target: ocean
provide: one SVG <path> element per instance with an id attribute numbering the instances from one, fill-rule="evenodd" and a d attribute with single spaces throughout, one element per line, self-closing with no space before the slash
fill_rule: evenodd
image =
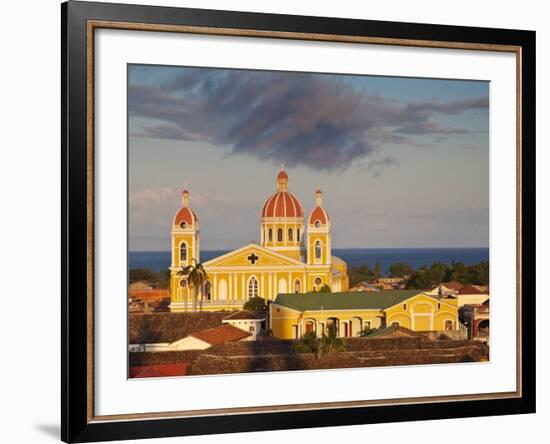
<path id="1" fill-rule="evenodd" d="M 435 262 L 440 262 L 449 264 L 454 261 L 470 265 L 489 260 L 489 248 L 356 248 L 352 249 L 332 249 L 333 255 L 340 257 L 351 267 L 366 265 L 372 268 L 378 262 L 385 273 L 391 264 L 398 262 L 406 263 L 415 269 L 424 266 L 428 266 Z M 170 251 L 131 251 L 129 255 L 129 268 L 147 268 L 157 271 L 166 270 L 170 264 Z M 201 261 L 204 262 L 227 252 L 230 250 L 208 250 L 201 252 Z"/>

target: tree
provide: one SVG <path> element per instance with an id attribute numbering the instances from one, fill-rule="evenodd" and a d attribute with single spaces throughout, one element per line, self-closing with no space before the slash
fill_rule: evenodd
<path id="1" fill-rule="evenodd" d="M 373 275 L 374 273 L 375 278 L 379 278 L 380 277 L 382 273 L 380 264 L 377 262 L 375 265 L 374 271 Z"/>
<path id="2" fill-rule="evenodd" d="M 370 335 L 371 334 L 377 330 L 374 328 L 369 327 L 365 327 L 364 329 L 359 332 L 359 336 L 361 337 L 365 337 Z"/>
<path id="3" fill-rule="evenodd" d="M 149 283 L 158 285 L 161 288 L 167 288 L 169 285 L 169 271 L 164 271 L 158 272 L 148 268 L 133 268 L 135 269 L 130 269 L 128 275 L 129 283 L 132 283 L 140 281 L 144 281 Z"/>
<path id="4" fill-rule="evenodd" d="M 197 310 L 197 302 L 199 290 L 208 278 L 206 271 L 201 263 L 196 263 L 198 262 L 193 258 L 193 265 L 183 266 L 181 270 L 178 273 L 178 275 L 185 275 L 187 278 L 187 287 L 192 286 L 193 288 L 193 311 L 196 312 Z M 202 303 L 201 306 L 202 309 Z"/>
<path id="5" fill-rule="evenodd" d="M 294 347 L 294 351 L 298 353 L 314 353 L 316 359 L 318 359 L 324 354 L 334 352 L 347 351 L 343 340 L 337 337 L 336 328 L 334 324 L 328 326 L 326 330 L 319 339 L 314 331 L 304 334 L 299 342 Z"/>
<path id="6" fill-rule="evenodd" d="M 331 293 L 331 287 L 329 285 L 325 284 L 319 289 L 320 294 L 321 293 Z"/>
<path id="7" fill-rule="evenodd" d="M 352 287 L 358 283 L 364 281 L 368 281 L 374 278 L 374 273 L 368 265 L 364 265 L 357 267 L 352 267 L 349 272 L 349 283 L 351 287 Z"/>
<path id="8" fill-rule="evenodd" d="M 412 267 L 406 263 L 400 262 L 397 263 L 391 264 L 389 268 L 390 276 L 393 277 L 399 277 L 410 276 L 413 272 L 414 271 Z"/>
<path id="9" fill-rule="evenodd" d="M 332 324 L 327 327 L 326 332 L 324 332 L 321 339 L 322 349 L 322 353 L 329 353 L 335 351 L 345 351 L 346 348 L 342 339 L 338 338 L 335 325 Z"/>
<path id="10" fill-rule="evenodd" d="M 243 309 L 253 311 L 261 311 L 266 312 L 268 308 L 268 306 L 263 298 L 259 297 L 252 297 L 243 305 Z"/>
<path id="11" fill-rule="evenodd" d="M 316 359 L 320 358 L 322 354 L 322 343 L 320 338 L 318 338 L 315 332 L 310 332 L 303 335 L 301 339 L 294 347 L 294 351 L 297 353 L 314 353 Z"/>

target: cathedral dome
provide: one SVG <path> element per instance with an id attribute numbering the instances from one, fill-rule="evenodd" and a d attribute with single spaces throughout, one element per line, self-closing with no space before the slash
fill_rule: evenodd
<path id="1" fill-rule="evenodd" d="M 323 207 L 323 200 L 322 191 L 319 189 L 317 189 L 316 194 L 316 207 L 312 211 L 309 216 L 308 221 L 309 225 L 314 225 L 312 226 L 319 227 L 328 224 L 329 220 L 328 214 Z"/>
<path id="2" fill-rule="evenodd" d="M 329 219 L 328 215 L 324 209 L 324 208 L 318 206 L 313 209 L 313 210 L 310 214 L 308 223 L 311 225 L 317 225 L 317 223 L 322 225 L 326 225 L 328 223 Z"/>
<path id="3" fill-rule="evenodd" d="M 288 180 L 288 176 L 286 172 L 283 170 L 281 170 L 278 175 L 277 178 L 279 180 L 284 179 Z"/>
<path id="4" fill-rule="evenodd" d="M 199 221 L 195 213 L 191 209 L 187 207 L 182 207 L 175 216 L 174 221 L 174 225 L 180 225 L 184 222 L 187 225 L 195 225 L 195 223 Z"/>
<path id="5" fill-rule="evenodd" d="M 188 190 L 183 190 L 182 194 L 183 206 L 175 215 L 173 224 L 184 227 L 188 225 L 193 226 L 198 223 L 198 219 L 195 213 L 189 206 L 189 194 Z"/>
<path id="6" fill-rule="evenodd" d="M 262 215 L 263 218 L 272 217 L 291 217 L 298 218 L 303 217 L 304 213 L 301 204 L 295 196 L 289 192 L 284 191 L 275 193 L 268 198 L 263 206 Z"/>
<path id="7" fill-rule="evenodd" d="M 264 218 L 301 218 L 305 215 L 303 209 L 298 199 L 291 193 L 287 190 L 288 180 L 288 174 L 282 169 L 277 176 L 278 188 L 277 192 L 271 195 L 265 202 L 262 211 L 261 217 Z"/>

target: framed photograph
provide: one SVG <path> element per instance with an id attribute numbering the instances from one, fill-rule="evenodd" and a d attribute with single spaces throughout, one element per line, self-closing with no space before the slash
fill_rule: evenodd
<path id="1" fill-rule="evenodd" d="M 526 31 L 68 1 L 62 5 L 62 254 L 62 440 L 81 442 L 526 413 L 535 412 L 535 32 Z"/>

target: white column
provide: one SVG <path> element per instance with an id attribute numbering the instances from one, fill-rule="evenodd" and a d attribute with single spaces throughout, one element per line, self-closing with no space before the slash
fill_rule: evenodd
<path id="1" fill-rule="evenodd" d="M 303 279 L 301 291 L 303 292 L 307 292 L 307 283 L 306 272 L 304 271 L 303 275 Z"/>
<path id="2" fill-rule="evenodd" d="M 233 298 L 233 276 L 231 272 L 229 272 L 228 285 L 228 300 L 232 300 Z"/>
<path id="3" fill-rule="evenodd" d="M 268 283 L 269 287 L 268 292 L 268 298 L 271 300 L 273 300 L 273 278 L 273 273 L 271 272 L 269 272 L 268 279 L 269 282 Z"/>
<path id="4" fill-rule="evenodd" d="M 217 278 L 217 274 L 215 273 L 214 272 L 213 288 L 212 290 L 213 300 L 218 300 L 219 296 L 218 293 Z"/>
<path id="5" fill-rule="evenodd" d="M 288 293 L 292 293 L 294 292 L 293 287 L 291 271 L 290 273 L 289 271 L 288 276 Z"/>
<path id="6" fill-rule="evenodd" d="M 260 283 L 259 296 L 264 298 L 264 299 L 266 298 L 266 294 L 264 284 L 264 274 L 262 271 L 261 276 Z"/>
<path id="7" fill-rule="evenodd" d="M 239 294 L 238 291 L 238 287 L 237 274 L 235 273 L 234 272 L 233 277 L 234 290 L 234 294 L 233 296 L 235 300 L 238 299 Z"/>
<path id="8" fill-rule="evenodd" d="M 243 293 L 241 294 L 242 300 L 246 300 L 247 290 L 245 286 L 245 282 L 244 273 L 241 273 L 241 276 Z"/>

